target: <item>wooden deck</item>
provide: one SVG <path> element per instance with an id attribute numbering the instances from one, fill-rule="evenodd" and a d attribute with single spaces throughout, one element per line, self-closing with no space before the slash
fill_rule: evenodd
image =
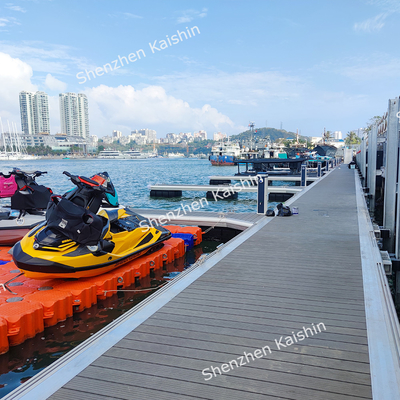
<path id="1" fill-rule="evenodd" d="M 372 399 L 372 393 L 366 317 L 354 171 L 343 167 L 333 171 L 316 184 L 308 188 L 293 204 L 299 208 L 299 215 L 285 218 L 277 217 L 266 223 L 264 218 L 255 225 L 263 226 L 248 237 L 185 288 L 171 295 L 165 304 L 137 323 L 135 328 L 51 396 L 52 400 L 130 399 L 185 400 L 196 399 L 261 400 L 270 399 L 317 400 Z M 327 329 L 285 347 L 279 346 L 275 341 L 321 323 Z M 255 351 L 269 345 L 270 351 L 260 358 L 247 356 L 248 364 L 237 367 L 232 362 L 247 353 L 260 354 Z M 219 374 L 206 381 L 202 371 L 212 367 L 227 370 L 222 365 L 231 363 L 230 371 Z"/>

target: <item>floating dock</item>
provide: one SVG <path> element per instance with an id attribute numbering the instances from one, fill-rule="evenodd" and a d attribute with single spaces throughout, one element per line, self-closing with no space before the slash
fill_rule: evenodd
<path id="1" fill-rule="evenodd" d="M 158 400 L 223 399 L 288 399 L 327 400 L 364 399 L 387 400 L 400 398 L 399 326 L 357 172 L 343 166 L 332 171 L 288 202 L 299 208 L 299 214 L 291 217 L 262 218 L 216 252 L 184 272 L 157 292 L 9 394 L 3 400 L 16 399 L 136 399 L 153 398 Z"/>
<path id="2" fill-rule="evenodd" d="M 160 249 L 129 262 L 107 273 L 92 277 L 79 279 L 54 279 L 40 280 L 28 278 L 20 274 L 9 253 L 10 247 L 0 247 L 0 254 L 0 288 L 0 354 L 6 353 L 10 346 L 16 346 L 33 337 L 47 327 L 53 326 L 77 313 L 89 308 L 99 300 L 113 296 L 117 290 L 140 286 L 140 280 L 148 276 L 152 277 L 155 271 L 161 269 L 166 270 L 166 265 L 185 255 L 186 246 L 202 243 L 202 232 L 200 228 L 190 227 L 170 226 L 173 237 L 164 242 L 164 246 Z M 5 283 L 10 280 L 14 280 L 6 286 Z"/>
<path id="3" fill-rule="evenodd" d="M 261 219 L 265 219 L 263 215 L 248 212 L 244 213 L 196 211 L 181 209 L 178 213 L 176 210 L 154 209 L 134 209 L 135 212 L 151 220 L 155 220 L 159 221 L 163 217 L 168 220 L 168 223 L 182 225 L 198 226 L 220 228 L 227 228 L 242 231 L 252 226 Z"/>

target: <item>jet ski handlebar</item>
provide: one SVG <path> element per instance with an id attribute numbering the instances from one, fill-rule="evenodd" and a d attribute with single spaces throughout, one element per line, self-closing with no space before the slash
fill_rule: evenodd
<path id="1" fill-rule="evenodd" d="M 64 174 L 69 177 L 74 184 L 78 186 L 83 185 L 91 188 L 95 190 L 105 191 L 106 189 L 102 184 L 102 183 L 89 178 L 83 176 L 73 175 L 66 171 L 63 171 L 63 175 Z"/>
<path id="2" fill-rule="evenodd" d="M 17 175 L 21 175 L 27 177 L 33 178 L 33 179 L 42 175 L 47 174 L 47 171 L 24 171 L 17 168 L 13 168 L 13 171 L 10 173 Z"/>

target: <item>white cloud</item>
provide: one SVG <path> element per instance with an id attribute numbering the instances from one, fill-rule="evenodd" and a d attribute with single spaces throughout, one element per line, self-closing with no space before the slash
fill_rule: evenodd
<path id="1" fill-rule="evenodd" d="M 138 15 L 127 12 L 126 12 L 122 14 L 129 18 L 138 19 L 143 19 L 143 17 Z"/>
<path id="2" fill-rule="evenodd" d="M 4 27 L 12 25 L 20 25 L 20 24 L 16 18 L 12 17 L 1 17 L 0 20 L 0 27 Z"/>
<path id="3" fill-rule="evenodd" d="M 67 85 L 66 83 L 59 80 L 50 74 L 47 74 L 45 80 L 45 85 L 51 90 L 57 91 L 55 90 L 57 90 L 61 92 L 65 91 L 67 87 Z"/>
<path id="4" fill-rule="evenodd" d="M 190 22 L 196 18 L 203 18 L 207 16 L 207 8 L 204 8 L 200 11 L 191 9 L 180 12 L 182 14 L 181 15 L 177 17 L 177 23 L 186 23 Z"/>
<path id="5" fill-rule="evenodd" d="M 353 28 L 355 31 L 362 32 L 368 32 L 366 33 L 376 32 L 380 30 L 384 27 L 386 18 L 388 17 L 389 13 L 380 13 L 374 17 L 358 23 L 355 23 Z"/>
<path id="6" fill-rule="evenodd" d="M 19 59 L 10 57 L 12 56 L 0 52 L 0 85 L 1 89 L 0 94 L 0 105 L 1 103 L 0 115 L 3 119 L 3 123 L 6 118 L 20 126 L 19 105 L 19 92 L 23 90 L 36 91 L 37 87 L 30 82 L 33 74 L 32 67 Z"/>
<path id="7" fill-rule="evenodd" d="M 24 13 L 27 11 L 23 8 L 19 6 L 15 5 L 14 5 L 11 3 L 7 3 L 5 8 L 10 9 L 10 10 Z"/>
<path id="8" fill-rule="evenodd" d="M 375 52 L 366 57 L 349 57 L 341 60 L 329 61 L 325 61 L 317 65 L 310 69 L 311 73 L 317 72 L 332 75 L 338 74 L 359 82 L 365 81 L 370 82 L 382 82 L 397 79 L 400 75 L 400 58 L 395 58 L 390 54 L 382 52 Z"/>
<path id="9" fill-rule="evenodd" d="M 75 75 L 76 71 L 93 68 L 96 67 L 84 58 L 72 56 L 71 54 L 75 49 L 69 46 L 50 44 L 38 41 L 25 41 L 15 44 L 8 41 L 0 41 L 0 51 L 9 54 L 13 57 L 17 57 L 23 60 L 32 67 L 34 71 L 43 72 L 61 75 Z"/>
<path id="10" fill-rule="evenodd" d="M 108 17 L 122 19 L 120 18 L 127 19 L 143 19 L 144 17 L 139 15 L 127 12 L 116 12 L 108 15 L 110 16 Z"/>
<path id="11" fill-rule="evenodd" d="M 254 106 L 271 101 L 291 99 L 297 99 L 303 90 L 304 82 L 297 77 L 283 74 L 279 72 L 271 71 L 255 72 L 233 73 L 228 73 L 220 71 L 213 71 L 209 73 L 197 74 L 184 73 L 180 74 L 159 76 L 153 79 L 175 97 L 184 98 L 188 101 L 194 101 L 210 102 L 218 105 L 227 103 L 241 105 Z"/>
<path id="12" fill-rule="evenodd" d="M 31 66 L 17 58 L 14 58 L 7 54 L 0 52 L 0 87 L 2 88 L 0 92 L 0 117 L 2 117 L 3 124 L 6 124 L 8 120 L 17 124 L 18 130 L 21 130 L 20 123 L 19 92 L 24 90 L 34 92 L 43 89 L 32 83 L 33 71 Z M 58 96 L 49 96 L 49 106 L 51 129 L 51 133 L 55 133 L 60 131 L 59 122 L 59 115 Z"/>
<path id="13" fill-rule="evenodd" d="M 377 80 L 382 81 L 382 78 L 388 79 L 392 78 L 397 80 L 400 75 L 400 59 L 391 59 L 388 57 L 386 58 L 378 58 L 374 60 L 360 64 L 350 66 L 346 66 L 340 69 L 341 74 L 354 80 L 371 82 Z M 379 60 L 385 60 L 381 62 Z"/>
<path id="14" fill-rule="evenodd" d="M 230 119 L 208 104 L 202 106 L 198 108 L 193 108 L 185 101 L 167 94 L 163 87 L 157 86 L 149 86 L 137 91 L 133 86 L 119 86 L 114 88 L 105 85 L 101 85 L 96 87 L 84 90 L 88 97 L 91 126 L 91 133 L 100 136 L 108 135 L 116 126 L 124 127 L 126 131 L 143 127 L 150 127 L 159 131 L 159 135 L 163 136 L 169 131 L 190 131 L 202 129 L 213 131 L 217 130 L 228 131 L 234 130 L 234 124 Z"/>
<path id="15" fill-rule="evenodd" d="M 192 21 L 194 18 L 190 16 L 180 16 L 182 17 L 178 17 L 177 22 L 180 23 L 184 23 Z"/>

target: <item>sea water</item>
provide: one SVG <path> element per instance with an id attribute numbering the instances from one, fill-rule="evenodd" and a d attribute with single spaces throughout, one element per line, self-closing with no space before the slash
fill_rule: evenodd
<path id="1" fill-rule="evenodd" d="M 4 173 L 11 171 L 14 166 L 24 170 L 35 170 L 48 171 L 47 175 L 37 178 L 37 183 L 45 185 L 51 188 L 55 194 L 63 194 L 74 186 L 62 172 L 67 171 L 75 175 L 82 175 L 88 177 L 103 171 L 108 172 L 115 187 L 121 204 L 135 208 L 174 209 L 181 204 L 188 205 L 193 201 L 205 197 L 205 192 L 194 192 L 184 191 L 182 197 L 172 198 L 151 198 L 149 186 L 155 184 L 181 184 L 208 185 L 210 175 L 234 175 L 237 171 L 237 166 L 228 166 L 214 167 L 207 159 L 185 158 L 181 159 L 154 158 L 145 160 L 89 159 L 43 159 L 28 161 L 0 161 L 0 171 Z M 238 195 L 238 200 L 209 200 L 202 211 L 224 211 L 247 212 L 256 211 L 256 193 L 247 193 L 243 192 Z"/>

